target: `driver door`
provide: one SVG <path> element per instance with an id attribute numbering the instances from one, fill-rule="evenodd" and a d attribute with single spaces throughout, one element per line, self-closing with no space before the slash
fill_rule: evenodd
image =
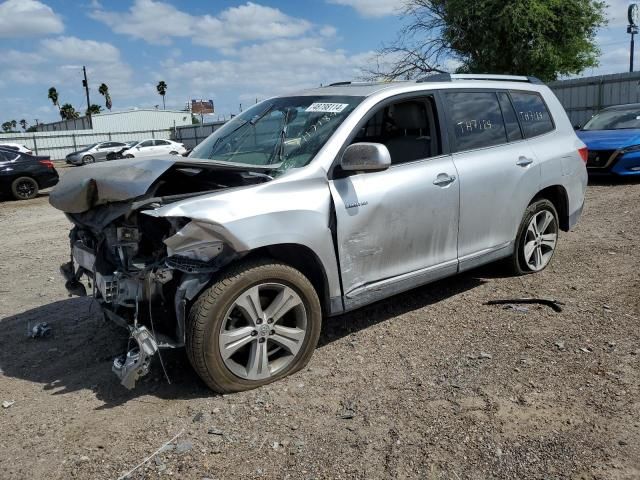
<path id="1" fill-rule="evenodd" d="M 444 152 L 435 99 L 431 94 L 385 105 L 374 111 L 351 143 L 370 142 L 385 144 L 391 153 L 391 167 L 384 171 L 341 173 L 339 166 L 330 182 L 330 187 L 336 211 L 337 242 L 345 305 L 347 310 L 457 272 L 457 245 L 459 206 L 459 184 L 456 170 L 450 155 Z"/>

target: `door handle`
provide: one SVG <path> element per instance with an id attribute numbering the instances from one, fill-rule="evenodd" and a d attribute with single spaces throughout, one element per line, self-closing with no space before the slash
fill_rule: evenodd
<path id="1" fill-rule="evenodd" d="M 449 176 L 449 175 L 445 173 L 442 173 L 438 175 L 436 179 L 433 183 L 434 185 L 443 187 L 448 185 L 452 183 L 457 179 L 454 175 Z"/>
<path id="2" fill-rule="evenodd" d="M 520 156 L 517 162 L 516 161 L 516 165 L 523 167 L 525 167 L 533 163 L 533 159 L 524 156 Z"/>

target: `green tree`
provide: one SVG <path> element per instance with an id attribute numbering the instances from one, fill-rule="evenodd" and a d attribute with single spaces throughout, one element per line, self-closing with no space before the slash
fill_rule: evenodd
<path id="1" fill-rule="evenodd" d="M 11 125 L 11 121 L 5 121 L 7 122 L 3 122 L 1 126 L 3 131 L 6 132 L 10 132 L 12 127 Z"/>
<path id="2" fill-rule="evenodd" d="M 79 114 L 71 104 L 67 103 L 64 103 L 60 108 L 60 112 L 62 119 L 68 119 L 66 120 L 77 118 L 79 117 Z"/>
<path id="3" fill-rule="evenodd" d="M 23 130 L 26 131 L 27 127 L 27 121 L 25 119 L 21 119 L 19 122 Z"/>
<path id="4" fill-rule="evenodd" d="M 58 107 L 59 111 L 60 110 L 59 99 L 58 93 L 55 87 L 51 87 L 48 91 L 48 97 L 52 102 L 54 106 Z"/>
<path id="5" fill-rule="evenodd" d="M 164 81 L 160 81 L 157 85 L 156 88 L 159 95 L 161 95 L 163 102 L 163 111 L 165 108 L 165 97 L 167 89 L 167 85 Z"/>
<path id="6" fill-rule="evenodd" d="M 10 121 L 11 127 L 14 131 L 17 127 L 17 123 L 18 124 L 16 120 L 12 120 Z"/>
<path id="7" fill-rule="evenodd" d="M 536 76 L 545 81 L 552 81 L 563 75 L 578 74 L 584 70 L 598 65 L 599 50 L 595 43 L 595 36 L 599 28 L 606 25 L 606 2 L 599 0 L 488 0 L 478 1 L 458 0 L 408 0 L 404 12 L 406 23 L 395 42 L 379 51 L 377 68 L 368 71 L 369 75 L 392 79 L 409 79 L 431 72 L 442 72 L 454 69 L 459 73 L 519 74 Z"/>
<path id="8" fill-rule="evenodd" d="M 105 105 L 108 110 L 111 110 L 112 106 L 112 103 L 109 91 L 109 87 L 104 83 L 103 83 L 98 87 L 98 92 L 105 97 Z"/>
<path id="9" fill-rule="evenodd" d="M 95 104 L 91 104 L 89 108 L 86 110 L 85 115 L 93 115 L 101 113 L 102 109 L 103 108 L 99 105 Z"/>
<path id="10" fill-rule="evenodd" d="M 30 125 L 26 130 L 27 133 L 33 132 L 37 132 L 37 126 L 35 125 Z"/>

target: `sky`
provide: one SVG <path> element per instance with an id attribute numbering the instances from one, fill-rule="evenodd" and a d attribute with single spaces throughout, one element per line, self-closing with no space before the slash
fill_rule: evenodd
<path id="1" fill-rule="evenodd" d="M 166 109 L 182 109 L 190 99 L 213 99 L 217 115 L 228 115 L 270 96 L 328 83 L 359 78 L 381 45 L 394 41 L 403 22 L 398 10 L 404 0 L 256 0 L 252 1 L 200 0 L 0 0 L 0 39 L 4 42 L 0 58 L 0 121 L 26 119 L 29 124 L 59 120 L 58 111 L 47 98 L 48 87 L 57 87 L 61 104 L 70 103 L 78 110 L 85 111 L 86 103 L 82 82 L 82 65 L 87 68 L 92 103 L 104 105 L 104 99 L 97 91 L 101 82 L 109 85 L 114 111 L 136 108 L 154 108 L 163 102 L 155 90 L 159 80 L 167 82 Z M 603 53 L 599 67 L 584 73 L 588 75 L 628 71 L 629 37 L 626 33 L 626 10 L 630 0 L 607 0 L 609 25 L 598 33 L 597 41 Z M 640 71 L 640 53 L 638 49 L 638 67 Z"/>

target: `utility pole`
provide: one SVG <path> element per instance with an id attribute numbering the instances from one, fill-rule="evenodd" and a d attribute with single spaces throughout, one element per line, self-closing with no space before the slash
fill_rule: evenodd
<path id="1" fill-rule="evenodd" d="M 87 67 L 83 66 L 83 75 L 84 73 L 83 87 L 85 88 L 87 104 L 87 113 L 88 115 L 90 128 L 92 128 L 92 118 L 90 110 L 90 103 L 89 90 L 87 77 L 86 68 Z"/>
<path id="2" fill-rule="evenodd" d="M 634 39 L 635 35 L 639 33 L 638 24 L 640 17 L 640 8 L 638 4 L 634 3 L 629 5 L 628 10 L 628 18 L 629 24 L 627 28 L 627 33 L 631 35 L 630 46 L 630 64 L 629 71 L 632 72 L 634 71 L 634 54 L 635 44 Z"/>

